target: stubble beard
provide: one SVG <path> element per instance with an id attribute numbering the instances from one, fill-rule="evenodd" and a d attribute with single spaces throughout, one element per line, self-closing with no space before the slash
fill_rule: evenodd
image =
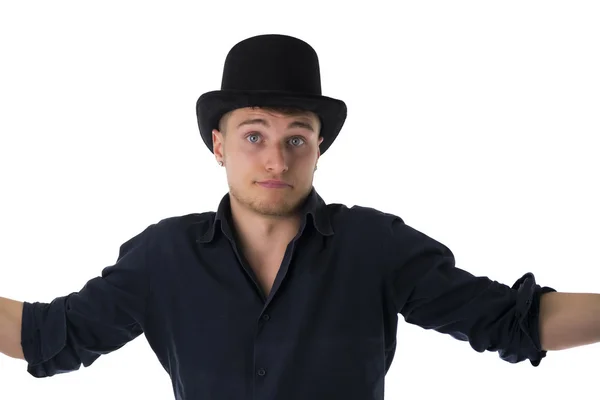
<path id="1" fill-rule="evenodd" d="M 273 196 L 273 200 L 266 200 L 267 194 L 261 199 L 259 194 L 255 196 L 249 195 L 245 195 L 239 192 L 233 187 L 229 186 L 231 196 L 235 198 L 242 206 L 256 213 L 267 216 L 280 217 L 289 217 L 295 215 L 304 199 L 303 197 L 299 198 L 295 198 L 289 192 L 287 195 L 277 196 Z M 267 190 L 280 190 L 289 191 L 294 189 L 264 189 Z"/>

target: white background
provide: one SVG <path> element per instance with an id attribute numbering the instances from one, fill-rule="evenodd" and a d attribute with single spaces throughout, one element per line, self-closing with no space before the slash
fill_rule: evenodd
<path id="1" fill-rule="evenodd" d="M 340 136 L 320 161 L 314 184 L 325 201 L 372 207 L 401 216 L 406 223 L 451 247 L 459 267 L 510 285 L 527 271 L 534 272 L 538 283 L 566 292 L 600 292 L 599 254 L 600 98 L 600 11 L 596 1 L 519 1 L 476 1 L 362 2 L 334 5 L 329 2 L 201 2 L 103 1 L 3 2 L 0 11 L 0 296 L 29 301 L 48 301 L 81 288 L 85 282 L 116 261 L 119 245 L 157 220 L 176 215 L 214 210 L 227 189 L 224 172 L 201 141 L 196 124 L 195 101 L 201 93 L 220 88 L 223 61 L 231 46 L 247 37 L 264 33 L 292 34 L 309 42 L 320 55 L 323 94 L 347 101 L 349 116 Z M 463 399 L 582 398 L 596 396 L 600 349 L 599 344 L 550 353 L 536 369 L 527 361 L 515 365 L 501 361 L 496 353 L 476 353 L 465 343 L 400 321 L 397 354 L 386 379 L 386 399 L 430 399 L 458 395 Z M 0 355 L 0 399 L 173 399 L 170 380 L 142 336 L 118 351 L 98 359 L 92 367 L 46 379 L 35 379 L 27 374 L 25 362 Z"/>

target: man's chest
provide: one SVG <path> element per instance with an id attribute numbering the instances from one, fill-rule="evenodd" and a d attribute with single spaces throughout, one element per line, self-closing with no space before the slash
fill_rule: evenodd
<path id="1" fill-rule="evenodd" d="M 268 297 L 271 291 L 277 276 L 281 268 L 284 258 L 285 251 L 278 251 L 274 252 L 261 254 L 250 254 L 246 256 L 247 261 L 251 270 L 259 284 L 265 296 Z"/>
<path id="2" fill-rule="evenodd" d="M 355 385 L 358 392 L 368 387 L 371 392 L 383 377 L 389 342 L 395 336 L 387 334 L 385 326 L 395 326 L 394 315 L 386 315 L 380 284 L 363 279 L 355 284 L 349 275 L 328 274 L 325 267 L 320 271 L 299 270 L 292 267 L 265 303 L 258 295 L 252 279 L 238 266 L 236 277 L 207 273 L 198 274 L 194 280 L 197 289 L 175 293 L 166 290 L 152 299 L 156 302 L 151 308 L 156 322 L 146 327 L 145 333 L 156 353 L 172 376 L 182 376 L 181 384 L 193 393 L 196 385 L 218 381 L 239 382 L 241 387 L 260 387 L 268 382 L 275 387 L 278 382 L 286 382 L 282 390 L 292 385 L 295 392 L 306 390 L 311 394 L 333 391 L 339 384 Z M 256 277 L 267 291 L 277 275 L 276 266 L 257 270 Z M 193 283 L 189 276 L 186 282 L 167 280 L 162 283 L 179 287 Z"/>
<path id="3" fill-rule="evenodd" d="M 353 365 L 356 373 L 373 381 L 380 378 L 388 340 L 395 336 L 385 328 L 395 327 L 396 315 L 386 313 L 382 268 L 368 256 L 363 258 L 351 250 L 342 254 L 326 249 L 300 246 L 265 255 L 237 254 L 230 248 L 205 247 L 189 264 L 179 262 L 179 256 L 159 270 L 148 310 L 152 310 L 151 323 L 145 327 L 145 333 L 163 364 L 172 374 L 191 371 L 207 380 L 223 377 L 246 382 L 251 387 L 265 379 L 288 381 L 282 374 L 289 370 L 291 360 L 301 374 L 334 375 L 342 376 L 348 373 L 347 365 Z M 258 284 L 267 296 L 261 295 Z"/>
<path id="4" fill-rule="evenodd" d="M 243 252 L 232 244 L 201 246 L 192 252 L 187 249 L 169 253 L 171 257 L 164 258 L 163 266 L 155 271 L 152 299 L 157 304 L 148 304 L 148 309 L 167 316 L 165 321 L 181 332 L 194 331 L 198 338 L 209 339 L 215 334 L 227 335 L 248 334 L 263 329 L 262 325 L 300 332 L 307 329 L 304 324 L 315 324 L 312 328 L 327 336 L 347 335 L 354 328 L 360 331 L 371 322 L 379 326 L 386 308 L 385 269 L 377 258 L 351 247 L 339 252 L 339 246 L 327 246 L 325 242 L 304 242 L 300 241 L 283 248 L 274 248 L 269 251 Z"/>

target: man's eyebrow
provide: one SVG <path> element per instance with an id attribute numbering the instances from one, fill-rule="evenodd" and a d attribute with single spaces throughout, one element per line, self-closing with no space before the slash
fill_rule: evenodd
<path id="1" fill-rule="evenodd" d="M 288 128 L 303 128 L 309 130 L 313 132 L 315 131 L 312 124 L 308 122 L 297 120 L 292 122 L 288 125 Z"/>
<path id="2" fill-rule="evenodd" d="M 239 124 L 238 124 L 237 128 L 239 128 L 245 125 L 260 124 L 261 124 L 267 127 L 270 127 L 270 124 L 265 119 L 259 118 L 255 118 L 253 119 L 248 119 L 243 121 Z"/>
<path id="3" fill-rule="evenodd" d="M 267 127 L 271 127 L 267 120 L 260 118 L 254 118 L 252 119 L 248 119 L 243 121 L 237 125 L 237 128 L 247 125 L 258 124 L 263 125 Z M 288 125 L 288 129 L 293 128 L 303 128 L 314 132 L 315 130 L 312 124 L 308 122 L 306 122 L 299 120 L 295 120 Z"/>

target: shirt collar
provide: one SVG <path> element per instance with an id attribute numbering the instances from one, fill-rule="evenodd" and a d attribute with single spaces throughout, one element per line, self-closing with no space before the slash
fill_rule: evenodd
<path id="1" fill-rule="evenodd" d="M 324 236 L 329 236 L 334 234 L 326 204 L 313 187 L 304 202 L 301 208 L 301 215 L 303 216 L 300 228 L 300 234 L 304 231 L 309 215 L 311 215 L 313 224 L 318 232 Z M 204 233 L 200 233 L 196 241 L 199 243 L 206 243 L 211 242 L 214 238 L 217 225 L 221 226 L 221 231 L 228 237 L 231 242 L 233 239 L 230 200 L 230 193 L 225 194 L 220 202 L 216 213 L 213 222 Z"/>

